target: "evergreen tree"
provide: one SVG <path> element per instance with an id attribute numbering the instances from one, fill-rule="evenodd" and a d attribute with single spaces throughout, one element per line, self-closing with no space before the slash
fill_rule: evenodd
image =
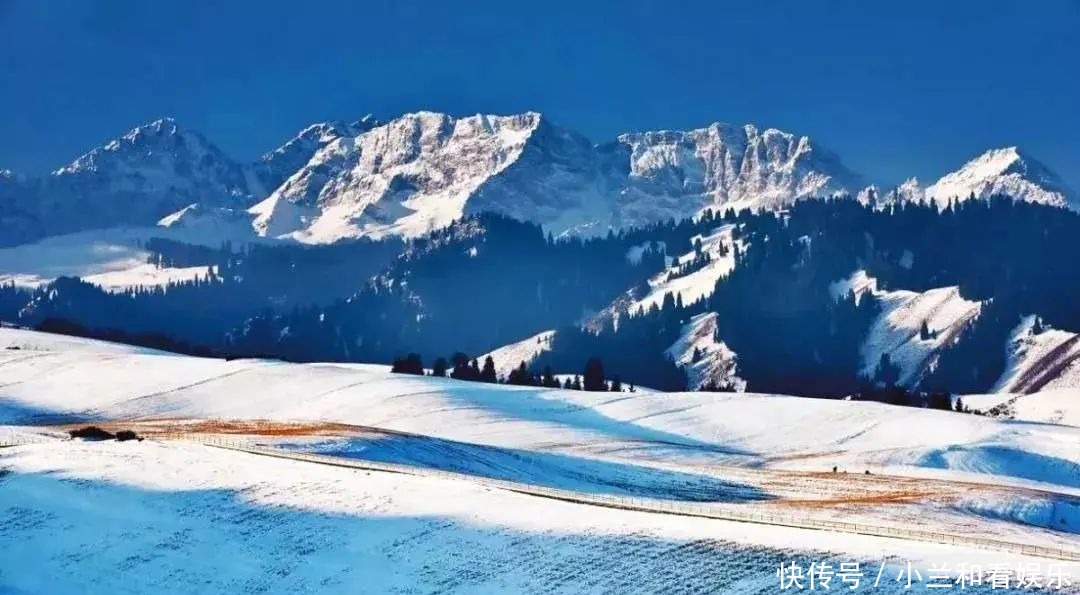
<path id="1" fill-rule="evenodd" d="M 623 389 L 620 377 L 617 375 L 615 375 L 612 380 L 610 388 L 610 392 L 622 392 Z"/>
<path id="2" fill-rule="evenodd" d="M 420 355 L 416 353 L 409 353 L 408 356 L 395 358 L 391 368 L 391 372 L 398 373 L 418 375 L 424 375 L 425 373 Z"/>
<path id="3" fill-rule="evenodd" d="M 498 383 L 498 377 L 496 371 L 494 361 L 490 355 L 485 358 L 483 368 L 479 373 L 479 379 L 481 382 L 492 383 Z"/>
<path id="4" fill-rule="evenodd" d="M 474 380 L 470 376 L 470 358 L 465 354 L 461 352 L 455 352 L 451 357 L 451 363 L 453 367 L 453 370 L 450 377 L 461 380 Z"/>
<path id="5" fill-rule="evenodd" d="M 875 371 L 874 379 L 882 386 L 886 388 L 894 388 L 899 380 L 900 371 L 898 366 L 892 363 L 888 353 L 882 353 L 877 367 Z"/>
<path id="6" fill-rule="evenodd" d="M 506 380 L 506 384 L 528 386 L 535 385 L 535 380 L 529 371 L 525 362 L 521 361 L 519 366 L 511 371 Z"/>
<path id="7" fill-rule="evenodd" d="M 555 377 L 552 369 L 550 365 L 543 367 L 541 385 L 547 388 L 559 388 L 560 386 L 558 381 Z"/>
<path id="8" fill-rule="evenodd" d="M 924 341 L 931 339 L 931 333 L 928 327 L 926 320 L 923 320 L 921 324 L 920 331 L 920 339 Z"/>
<path id="9" fill-rule="evenodd" d="M 571 384 L 571 390 L 582 390 L 582 385 L 580 376 L 575 375 Z"/>
<path id="10" fill-rule="evenodd" d="M 607 387 L 604 377 L 604 370 L 602 362 L 599 358 L 594 357 L 589 359 L 586 363 L 583 376 L 584 379 L 583 386 L 584 391 L 606 391 Z"/>
<path id="11" fill-rule="evenodd" d="M 932 409 L 950 411 L 953 409 L 953 405 L 951 397 L 948 393 L 942 392 L 935 392 L 930 395 L 928 399 L 927 406 Z"/>
<path id="12" fill-rule="evenodd" d="M 445 377 L 447 373 L 448 366 L 447 361 L 444 357 L 439 357 L 434 361 L 432 372 L 432 376 L 437 377 Z"/>

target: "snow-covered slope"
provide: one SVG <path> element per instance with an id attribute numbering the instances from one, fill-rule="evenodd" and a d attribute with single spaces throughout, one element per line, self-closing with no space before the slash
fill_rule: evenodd
<path id="1" fill-rule="evenodd" d="M 318 123 L 308 126 L 280 147 L 263 155 L 254 168 L 263 192 L 258 195 L 261 196 L 279 187 L 287 179 L 307 164 L 317 152 L 336 140 L 342 138 L 352 138 L 378 125 L 378 121 L 370 114 L 357 121 L 349 123 L 340 121 Z"/>
<path id="2" fill-rule="evenodd" d="M 479 362 L 483 362 L 486 357 L 491 357 L 495 364 L 497 375 L 502 378 L 506 377 L 523 362 L 529 367 L 542 354 L 550 350 L 556 331 L 550 330 L 533 335 L 517 342 L 502 346 L 477 358 Z"/>
<path id="3" fill-rule="evenodd" d="M 108 427 L 134 427 L 152 439 L 134 443 L 68 442 L 35 435 L 32 444 L 0 449 L 0 512 L 20 521 L 0 524 L 0 547 L 34 562 L 25 573 L 0 564 L 0 586 L 38 590 L 42 569 L 63 569 L 63 579 L 113 587 L 116 568 L 144 567 L 123 585 L 160 589 L 194 581 L 212 591 L 257 587 L 261 590 L 355 589 L 346 569 L 381 568 L 377 585 L 438 585 L 439 591 L 550 591 L 554 563 L 565 577 L 569 557 L 633 570 L 669 554 L 684 562 L 705 551 L 711 561 L 760 545 L 747 576 L 771 578 L 777 561 L 812 547 L 818 560 L 830 552 L 916 560 L 955 557 L 984 563 L 997 555 L 963 548 L 820 532 L 614 510 L 540 498 L 475 484 L 489 477 L 598 495 L 692 502 L 703 510 L 756 512 L 938 531 L 1074 550 L 1080 486 L 1074 472 L 1080 428 L 1001 421 L 979 416 L 873 403 L 740 394 L 690 393 L 619 394 L 504 386 L 392 374 L 383 366 L 286 363 L 256 360 L 229 361 L 101 349 L 99 344 L 5 330 L 0 339 L 56 351 L 0 350 L 0 424 L 80 417 Z M 246 426 L 244 440 L 347 458 L 405 464 L 419 471 L 455 470 L 469 480 L 345 469 L 153 440 L 155 431 L 230 432 Z M 673 574 L 618 583 L 620 592 L 669 590 Z M 252 565 L 223 564 L 205 552 L 213 548 L 237 548 Z M 507 569 L 529 568 L 524 586 L 505 575 Z M 602 553 L 575 545 L 603 535 Z M 686 544 L 695 531 L 708 536 L 708 548 Z M 648 545 L 680 534 L 683 547 Z M 768 582 L 754 580 L 749 592 L 762 592 Z M 566 590 L 580 593 L 582 582 L 571 580 Z M 92 544 L 94 556 L 72 557 Z M 14 430 L 16 441 L 27 438 L 26 428 Z M 590 581 L 606 577 L 589 567 Z"/>
<path id="4" fill-rule="evenodd" d="M 202 445 L 143 443 L 58 443 L 0 450 L 0 512 L 8 522 L 0 526 L 0 590 L 11 594 L 101 592 L 276 593 L 621 594 L 717 592 L 738 595 L 776 592 L 779 561 L 800 566 L 828 563 L 832 569 L 861 560 L 861 586 L 869 586 L 880 565 L 889 560 L 880 587 L 856 591 L 896 595 L 924 591 L 894 580 L 910 564 L 925 578 L 930 567 L 955 569 L 959 563 L 1000 564 L 1002 568 L 1048 568 L 1048 560 L 875 537 L 634 512 L 532 497 L 451 480 L 349 470 L 212 449 Z M 986 586 L 968 586 L 964 593 L 992 593 Z M 836 575 L 833 589 L 850 590 Z M 1060 571 L 1076 572 L 1071 566 L 1058 566 Z"/>
<path id="5" fill-rule="evenodd" d="M 1007 147 L 988 151 L 965 164 L 961 169 L 946 175 L 925 190 L 925 196 L 933 200 L 941 207 L 946 207 L 951 199 L 964 200 L 973 195 L 977 198 L 986 198 L 993 195 L 1007 195 L 1020 200 L 1076 209 L 1080 207 L 1077 194 L 1064 183 L 1054 172 L 1016 147 Z"/>
<path id="6" fill-rule="evenodd" d="M 1001 392 L 976 395 L 964 395 L 960 398 L 966 408 L 999 418 L 1042 423 L 1065 425 L 1080 427 L 1080 391 L 1075 388 L 1059 388 L 1030 393 L 1007 393 Z"/>
<path id="7" fill-rule="evenodd" d="M 1065 389 L 1080 389 L 1080 338 L 1074 333 L 1036 325 L 1036 316 L 1027 316 L 1013 331 L 1006 346 L 1008 357 L 1007 369 L 995 385 L 991 392 L 1029 393 L 1042 390 Z"/>
<path id="8" fill-rule="evenodd" d="M 94 354 L 165 354 L 157 350 L 105 341 L 40 332 L 31 330 L 6 326 L 0 326 L 0 349 L 11 351 L 22 352 L 18 355 L 30 354 L 37 352 L 70 352 Z"/>
<path id="9" fill-rule="evenodd" d="M 716 339 L 716 312 L 707 312 L 695 316 L 684 326 L 679 340 L 667 350 L 667 355 L 678 365 L 684 369 L 687 377 L 687 385 L 692 391 L 707 386 L 716 387 L 734 391 L 744 391 L 747 383 L 737 375 L 736 354 L 722 341 Z"/>
<path id="10" fill-rule="evenodd" d="M 727 224 L 717 228 L 707 235 L 691 238 L 692 243 L 700 242 L 700 252 L 696 250 L 680 255 L 672 259 L 669 267 L 649 280 L 650 289 L 648 293 L 635 299 L 628 307 L 627 312 L 634 313 L 640 309 L 647 310 L 655 306 L 659 307 L 668 293 L 681 298 L 684 304 L 694 303 L 712 294 L 718 281 L 730 273 L 735 265 L 735 253 L 736 249 L 745 250 L 745 245 L 734 237 L 735 224 Z M 700 267 L 694 267 L 693 262 L 699 254 L 707 254 L 709 261 Z"/>
<path id="11" fill-rule="evenodd" d="M 226 239 L 238 247 L 250 241 L 268 241 L 252 235 L 245 222 L 240 225 L 223 225 L 223 218 L 200 219 L 192 216 L 183 223 L 157 227 L 133 227 L 98 229 L 48 237 L 36 241 L 0 249 L 0 283 L 14 282 L 18 286 L 35 287 L 63 276 L 76 276 L 107 289 L 120 289 L 138 286 L 164 285 L 171 281 L 189 280 L 207 275 L 208 267 L 159 267 L 148 263 L 149 253 L 143 246 L 148 239 L 161 238 L 218 248 Z M 193 214 L 197 211 L 184 210 Z"/>
<path id="12" fill-rule="evenodd" d="M 1080 488 L 1079 480 L 1055 461 L 1074 460 L 1079 428 L 1011 424 L 979 416 L 872 403 L 740 394 L 694 393 L 600 393 L 482 384 L 435 378 L 390 374 L 386 366 L 288 363 L 260 360 L 219 360 L 162 354 L 104 350 L 96 343 L 62 337 L 52 350 L 0 350 L 5 385 L 0 386 L 0 424 L 63 416 L 117 419 L 189 418 L 335 421 L 503 448 L 544 450 L 561 443 L 577 454 L 603 458 L 629 452 L 646 459 L 762 465 L 770 460 L 821 468 L 816 458 L 843 451 L 853 464 L 884 465 L 911 470 L 943 466 L 933 455 L 961 444 L 986 462 L 1011 460 L 1017 450 L 1034 456 L 1031 466 L 1009 470 L 1005 475 Z M 4 328 L 2 341 L 49 347 L 39 334 Z"/>
<path id="13" fill-rule="evenodd" d="M 890 291 L 878 290 L 876 280 L 860 270 L 847 279 L 836 282 L 829 288 L 835 297 L 847 295 L 850 290 L 860 297 L 864 292 L 872 292 L 880 301 L 882 312 L 872 324 L 867 337 L 861 348 L 862 374 L 873 378 L 883 354 L 887 354 L 892 364 L 899 368 L 899 384 L 906 386 L 917 384 L 933 365 L 940 350 L 951 343 L 966 323 L 980 311 L 981 303 L 961 298 L 958 287 L 947 287 L 918 292 L 902 290 Z M 924 322 L 929 335 L 924 338 L 921 333 Z"/>

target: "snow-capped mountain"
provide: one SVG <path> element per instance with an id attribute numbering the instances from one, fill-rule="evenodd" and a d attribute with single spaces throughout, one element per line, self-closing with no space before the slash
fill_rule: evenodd
<path id="1" fill-rule="evenodd" d="M 977 198 L 986 198 L 993 195 L 1008 195 L 1020 200 L 1076 209 L 1080 207 L 1080 199 L 1074 191 L 1067 187 L 1058 175 L 1014 146 L 989 151 L 965 164 L 961 169 L 946 175 L 925 190 L 925 196 L 933 200 L 941 207 L 947 206 L 950 199 L 964 200 L 973 195 Z"/>
<path id="2" fill-rule="evenodd" d="M 1060 206 L 1076 206 L 1077 198 L 1052 171 L 1014 148 L 990 151 L 924 190 L 914 178 L 887 192 L 866 184 L 835 156 L 804 136 L 747 125 L 714 124 L 697 130 L 628 133 L 599 145 L 535 112 L 505 116 L 479 115 L 461 118 L 433 112 L 416 112 L 381 123 L 368 116 L 357 121 L 315 123 L 252 164 L 233 160 L 201 135 L 165 118 L 136 128 L 39 179 L 23 179 L 8 173 L 0 175 L 0 245 L 16 244 L 47 235 L 122 225 L 185 224 L 198 213 L 200 228 L 247 226 L 260 236 L 322 243 L 361 236 L 420 235 L 467 215 L 489 210 L 542 225 L 553 234 L 595 235 L 620 228 L 694 216 L 706 209 L 778 209 L 807 197 L 857 194 L 860 201 L 881 206 L 930 198 L 943 205 L 950 199 L 1004 193 L 1026 200 Z M 229 220 L 219 225 L 209 220 L 219 215 Z"/>
<path id="3" fill-rule="evenodd" d="M 136 128 L 104 145 L 89 152 L 40 181 L 38 190 L 40 205 L 50 226 L 70 229 L 129 224 L 152 224 L 163 216 L 196 202 L 216 206 L 237 206 L 251 201 L 251 193 L 244 169 L 198 133 L 183 129 L 172 119 L 164 118 Z"/>
<path id="4" fill-rule="evenodd" d="M 26 180 L 8 170 L 0 170 L 0 247 L 18 244 L 35 238 L 42 235 L 40 222 L 35 213 Z"/>
<path id="5" fill-rule="evenodd" d="M 606 210 L 592 205 L 603 198 L 588 181 L 597 174 L 592 147 L 585 138 L 552 125 L 535 112 L 512 116 L 474 116 L 460 119 L 431 112 L 409 114 L 352 138 L 339 138 L 315 153 L 311 160 L 252 210 L 256 230 L 263 236 L 291 236 L 303 241 L 326 242 L 348 237 L 394 235 L 416 236 L 447 225 L 461 216 L 482 211 L 495 211 L 529 221 L 568 227 L 595 210 L 595 217 L 607 216 Z"/>
<path id="6" fill-rule="evenodd" d="M 810 139 L 774 129 L 760 130 L 749 124 L 740 127 L 717 123 L 705 128 L 686 132 L 672 131 L 648 132 L 622 135 L 610 150 L 613 154 L 618 195 L 616 223 L 634 225 L 672 217 L 677 219 L 692 216 L 706 208 L 734 208 L 777 209 L 803 198 L 852 193 L 862 186 L 860 178 L 845 167 L 836 156 L 813 144 Z"/>
<path id="7" fill-rule="evenodd" d="M 362 235 L 419 235 L 470 213 L 492 211 L 543 224 L 550 232 L 590 235 L 621 227 L 692 216 L 707 208 L 777 208 L 802 198 L 843 193 L 861 186 L 858 177 L 808 139 L 779 131 L 717 124 L 689 132 L 651 132 L 622 135 L 614 142 L 596 147 L 578 133 L 556 126 L 536 112 L 510 116 L 478 115 L 460 119 L 430 111 L 406 115 L 351 138 L 336 137 L 315 153 L 311 160 L 252 210 L 259 234 L 322 242 Z"/>
<path id="8" fill-rule="evenodd" d="M 264 196 L 281 185 L 288 178 L 306 165 L 318 151 L 337 139 L 355 137 L 378 125 L 378 121 L 370 114 L 352 123 L 340 121 L 318 123 L 310 125 L 280 147 L 263 155 L 255 166 L 262 191 L 259 196 Z"/>
<path id="9" fill-rule="evenodd" d="M 925 198 L 925 190 L 917 179 L 913 177 L 908 179 L 899 185 L 884 193 L 876 185 L 872 185 L 862 190 L 857 197 L 862 204 L 870 205 L 882 208 L 905 202 L 923 202 Z"/>
<path id="10" fill-rule="evenodd" d="M 9 173 L 0 176 L 0 244 L 11 245 L 39 237 L 87 229 L 134 225 L 152 225 L 165 216 L 194 203 L 215 207 L 247 206 L 252 200 L 251 185 L 247 171 L 197 132 L 182 129 L 173 119 L 164 118 L 136 128 L 83 155 L 48 175 L 35 179 L 24 179 Z"/>

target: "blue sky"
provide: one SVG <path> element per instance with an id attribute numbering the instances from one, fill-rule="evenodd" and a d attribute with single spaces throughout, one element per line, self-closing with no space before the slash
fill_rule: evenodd
<path id="1" fill-rule="evenodd" d="M 198 0 L 0 0 L 0 166 L 32 174 L 49 170 L 141 122 L 166 114 L 203 133 L 236 158 L 253 159 L 310 122 L 372 113 L 383 119 L 408 111 L 426 109 L 456 113 L 540 111 L 599 142 L 627 130 L 700 127 L 712 121 L 749 122 L 809 135 L 840 154 L 851 168 L 887 185 L 911 175 L 930 180 L 990 147 L 1017 144 L 1080 187 L 1080 0 L 870 2 L 853 0 L 701 2 L 573 1 L 309 1 L 213 2 Z"/>

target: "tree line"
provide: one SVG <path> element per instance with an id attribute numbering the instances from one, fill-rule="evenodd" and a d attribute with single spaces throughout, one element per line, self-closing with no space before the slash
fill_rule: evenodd
<path id="1" fill-rule="evenodd" d="M 462 352 L 457 352 L 448 360 L 444 357 L 436 357 L 430 370 L 425 367 L 421 356 L 415 352 L 397 357 L 392 361 L 391 372 L 412 375 L 450 378 L 467 381 L 487 383 L 602 392 L 625 392 L 620 376 L 616 375 L 608 379 L 605 375 L 603 364 L 599 358 L 589 358 L 585 363 L 583 373 L 566 376 L 561 383 L 549 365 L 543 367 L 542 371 L 535 372 L 523 361 L 503 377 L 498 376 L 494 359 L 489 355 L 485 357 L 482 365 Z M 630 383 L 627 392 L 636 392 L 636 387 Z"/>

